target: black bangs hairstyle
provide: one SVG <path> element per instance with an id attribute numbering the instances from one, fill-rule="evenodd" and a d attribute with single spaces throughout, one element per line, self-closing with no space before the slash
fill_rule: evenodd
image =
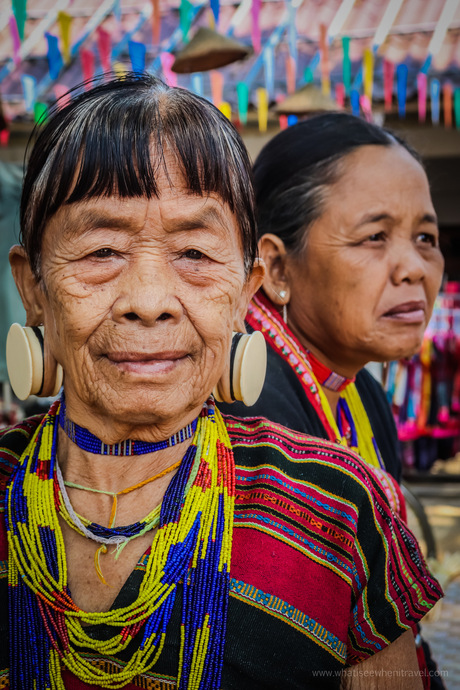
<path id="1" fill-rule="evenodd" d="M 42 236 L 47 224 L 61 206 L 93 198 L 115 196 L 123 198 L 159 196 L 157 173 L 160 168 L 166 172 L 165 151 L 171 152 L 176 158 L 190 192 L 203 197 L 216 193 L 235 215 L 240 228 L 246 274 L 250 270 L 256 258 L 257 244 L 251 165 L 246 149 L 238 133 L 226 117 L 208 101 L 184 89 L 170 87 L 152 75 L 127 74 L 121 78 L 102 83 L 74 97 L 66 107 L 53 109 L 46 124 L 38 131 L 28 162 L 21 200 L 21 241 L 35 275 L 40 278 Z"/>
<path id="2" fill-rule="evenodd" d="M 259 237 L 267 233 L 272 233 L 282 239 L 286 248 L 291 254 L 300 255 L 308 244 L 308 229 L 323 213 L 325 200 L 329 199 L 328 190 L 340 178 L 343 167 L 341 163 L 349 154 L 363 146 L 401 146 L 410 153 L 417 162 L 421 163 L 420 157 L 407 143 L 390 131 L 349 114 L 335 112 L 317 115 L 285 129 L 270 140 L 260 152 L 253 167 Z"/>

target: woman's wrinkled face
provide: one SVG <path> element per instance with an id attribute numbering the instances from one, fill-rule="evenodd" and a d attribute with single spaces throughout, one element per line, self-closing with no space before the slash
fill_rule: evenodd
<path id="1" fill-rule="evenodd" d="M 212 390 L 227 364 L 232 329 L 242 330 L 254 274 L 246 281 L 239 226 L 229 208 L 214 194 L 203 198 L 189 193 L 180 174 L 170 165 L 168 171 L 172 185 L 164 175 L 159 176 L 160 198 L 98 198 L 61 207 L 47 226 L 43 239 L 42 280 L 43 317 L 48 345 L 64 369 L 66 398 L 69 414 L 83 423 L 85 415 L 93 413 L 122 423 L 129 419 L 133 424 L 156 423 L 174 426 L 185 416 L 192 418 Z"/>
<path id="2" fill-rule="evenodd" d="M 322 215 L 309 229 L 305 249 L 301 256 L 287 263 L 290 291 L 289 322 L 298 335 L 346 373 L 358 369 L 369 361 L 385 361 L 412 355 L 419 348 L 442 280 L 443 260 L 439 247 L 439 233 L 426 175 L 417 161 L 403 148 L 395 145 L 391 147 L 373 146 L 363 147 L 344 158 L 340 179 L 328 190 Z"/>

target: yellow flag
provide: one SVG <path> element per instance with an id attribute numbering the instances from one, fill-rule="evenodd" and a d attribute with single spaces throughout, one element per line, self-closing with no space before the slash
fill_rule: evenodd
<path id="1" fill-rule="evenodd" d="M 125 75 L 128 71 L 126 67 L 123 63 L 118 62 L 114 62 L 112 66 L 114 72 L 116 76 L 116 77 L 120 78 L 125 76 Z"/>
<path id="2" fill-rule="evenodd" d="M 363 57 L 363 80 L 364 94 L 368 97 L 370 102 L 372 102 L 373 84 L 373 79 L 374 57 L 373 53 L 371 49 L 368 48 L 364 50 Z"/>
<path id="3" fill-rule="evenodd" d="M 231 107 L 230 103 L 224 101 L 219 104 L 218 108 L 230 121 L 231 119 Z"/>
<path id="4" fill-rule="evenodd" d="M 74 17 L 63 11 L 59 11 L 57 16 L 58 26 L 59 24 L 61 42 L 63 58 L 66 63 L 70 60 L 70 43 L 71 25 Z"/>
<path id="5" fill-rule="evenodd" d="M 259 132 L 267 132 L 268 112 L 268 93 L 267 89 L 263 88 L 257 88 L 257 104 L 258 116 Z"/>

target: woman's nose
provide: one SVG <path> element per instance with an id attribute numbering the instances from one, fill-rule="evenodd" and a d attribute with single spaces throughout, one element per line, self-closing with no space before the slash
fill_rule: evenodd
<path id="1" fill-rule="evenodd" d="M 164 259 L 144 257 L 125 268 L 118 282 L 118 295 L 113 305 L 112 312 L 114 320 L 138 321 L 147 326 L 153 325 L 158 321 L 164 321 L 170 319 L 178 320 L 183 312 L 182 306 L 176 291 L 177 281 L 175 273 Z"/>
<path id="2" fill-rule="evenodd" d="M 395 284 L 399 284 L 403 282 L 416 283 L 424 279 L 426 271 L 426 265 L 424 260 L 417 248 L 412 241 L 399 242 L 394 246 L 392 260 L 393 267 L 392 272 L 392 279 Z"/>

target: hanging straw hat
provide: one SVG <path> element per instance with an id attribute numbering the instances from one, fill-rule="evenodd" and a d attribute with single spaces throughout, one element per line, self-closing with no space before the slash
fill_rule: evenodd
<path id="1" fill-rule="evenodd" d="M 233 39 L 220 34 L 213 30 L 205 27 L 201 27 L 187 45 L 177 54 L 174 62 L 171 68 L 175 73 L 188 73 L 206 71 L 218 68 L 242 59 L 251 53 L 251 48 L 244 45 Z"/>
<path id="2" fill-rule="evenodd" d="M 323 94 L 321 90 L 313 84 L 309 83 L 299 89 L 293 94 L 288 96 L 276 105 L 273 110 L 278 114 L 293 115 L 297 115 L 308 114 L 314 112 L 328 111 L 340 109 L 337 103 L 328 95 Z"/>

